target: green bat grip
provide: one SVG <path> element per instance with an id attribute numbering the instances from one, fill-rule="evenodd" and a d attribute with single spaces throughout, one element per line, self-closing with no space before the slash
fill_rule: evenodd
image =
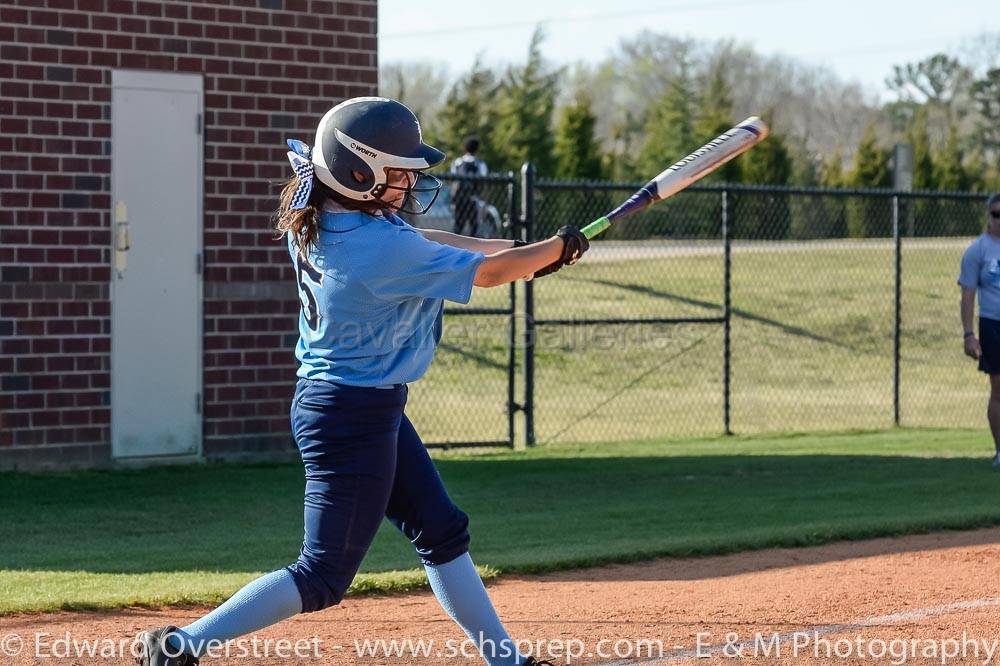
<path id="1" fill-rule="evenodd" d="M 588 240 L 593 238 L 601 233 L 611 225 L 611 221 L 605 216 L 594 221 L 581 229 L 581 231 Z"/>

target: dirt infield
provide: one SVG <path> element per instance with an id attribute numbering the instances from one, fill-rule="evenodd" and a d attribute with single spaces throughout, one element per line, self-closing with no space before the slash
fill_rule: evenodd
<path id="1" fill-rule="evenodd" d="M 770 550 L 724 556 L 679 560 L 669 559 L 534 576 L 509 576 L 490 586 L 490 592 L 511 633 L 517 640 L 548 641 L 542 652 L 584 651 L 569 663 L 803 663 L 1000 663 L 1000 628 L 1000 527 L 982 530 L 838 543 L 814 548 Z M 380 664 L 447 664 L 460 645 L 458 631 L 429 592 L 349 599 L 339 606 L 318 613 L 299 616 L 257 633 L 258 643 L 230 644 L 230 657 L 204 658 L 202 664 L 285 664 L 292 662 Z M 140 629 L 172 623 L 182 625 L 204 614 L 204 608 L 132 609 L 114 613 L 65 613 L 0 617 L 0 649 L 15 647 L 8 635 L 16 634 L 24 641 L 21 656 L 0 658 L 0 663 L 25 664 L 75 663 L 80 664 L 128 663 L 126 659 L 32 657 L 37 643 L 45 655 L 54 653 L 55 639 L 98 640 L 128 641 Z M 422 641 L 430 656 L 357 657 L 354 641 Z M 299 646 L 265 642 L 269 639 L 304 639 Z M 274 655 L 297 648 L 301 657 L 289 659 Z M 272 657 L 239 656 L 252 650 Z M 553 662 L 567 663 L 565 655 Z"/>

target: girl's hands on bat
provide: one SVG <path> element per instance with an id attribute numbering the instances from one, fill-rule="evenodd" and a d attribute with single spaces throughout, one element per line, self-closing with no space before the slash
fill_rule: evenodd
<path id="1" fill-rule="evenodd" d="M 576 263 L 589 247 L 589 242 L 577 227 L 563 226 L 553 237 L 524 246 L 512 246 L 505 250 L 487 256 L 480 265 L 475 277 L 474 284 L 481 287 L 492 287 L 511 282 L 518 279 L 530 279 L 555 272 L 565 265 Z"/>
<path id="2" fill-rule="evenodd" d="M 557 232 L 556 237 L 562 239 L 563 243 L 562 254 L 558 260 L 535 272 L 534 277 L 541 277 L 558 271 L 562 266 L 575 264 L 589 248 L 589 241 L 577 227 L 568 225 L 560 228 Z"/>

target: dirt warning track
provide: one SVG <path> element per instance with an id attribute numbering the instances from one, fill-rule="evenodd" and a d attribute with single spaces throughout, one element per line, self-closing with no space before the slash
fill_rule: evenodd
<path id="1" fill-rule="evenodd" d="M 804 549 L 776 549 L 716 557 L 659 560 L 534 576 L 507 576 L 488 588 L 514 639 L 529 642 L 555 663 L 619 664 L 832 663 L 1000 663 L 1000 528 L 839 543 Z M 203 664 L 235 665 L 304 663 L 409 664 L 482 663 L 460 657 L 463 637 L 429 592 L 415 594 L 350 598 L 338 607 L 296 617 L 256 633 L 256 649 L 249 636 L 241 645 L 230 644 L 229 656 L 202 659 Z M 127 641 L 143 628 L 191 622 L 208 610 L 204 608 L 128 609 L 119 612 L 18 615 L 0 618 L 0 639 L 15 634 L 24 642 L 20 655 L 0 658 L 0 664 L 92 664 L 131 663 L 127 658 L 51 655 L 55 640 L 69 637 L 77 643 Z M 36 657 L 39 633 L 43 651 Z"/>

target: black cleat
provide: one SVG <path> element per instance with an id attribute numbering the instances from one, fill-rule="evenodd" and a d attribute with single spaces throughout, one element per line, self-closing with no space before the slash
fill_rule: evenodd
<path id="1" fill-rule="evenodd" d="M 141 653 L 136 658 L 136 663 L 140 666 L 198 666 L 199 662 L 198 658 L 185 653 L 179 655 L 175 655 L 176 650 L 166 643 L 166 637 L 179 629 L 172 625 L 141 633 L 138 638 L 141 644 Z"/>
<path id="2" fill-rule="evenodd" d="M 538 661 L 533 658 L 529 656 L 525 662 L 524 662 L 523 666 L 555 666 L 552 662 L 548 661 Z"/>

